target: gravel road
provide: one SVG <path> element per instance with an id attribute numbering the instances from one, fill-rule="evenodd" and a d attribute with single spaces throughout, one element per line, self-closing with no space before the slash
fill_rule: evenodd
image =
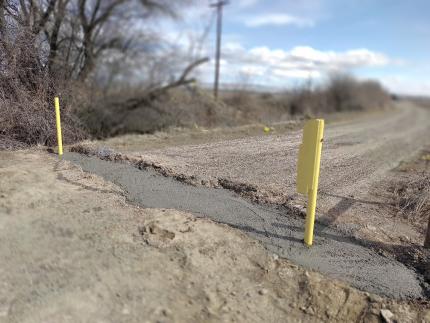
<path id="1" fill-rule="evenodd" d="M 393 226 L 401 236 L 413 234 L 409 229 L 398 223 L 393 223 L 378 215 L 378 204 L 384 202 L 370 192 L 371 185 L 384 178 L 387 172 L 412 155 L 424 145 L 429 143 L 430 133 L 430 110 L 421 108 L 406 102 L 402 102 L 395 105 L 393 109 L 384 112 L 371 114 L 341 123 L 326 125 L 320 179 L 318 206 L 319 221 L 347 226 L 352 230 L 356 229 L 355 225 L 372 212 L 376 215 L 367 219 L 372 228 L 393 231 Z M 297 155 L 302 135 L 302 131 L 292 131 L 278 135 L 257 136 L 203 144 L 139 151 L 135 142 L 131 153 L 126 145 L 121 148 L 130 155 L 169 170 L 171 174 L 189 177 L 213 186 L 225 180 L 250 185 L 258 190 L 264 200 L 271 202 L 288 203 L 292 205 L 304 206 L 306 201 L 295 192 L 296 168 Z"/>
<path id="2" fill-rule="evenodd" d="M 404 103 L 396 106 L 394 110 L 384 113 L 371 115 L 357 120 L 326 126 L 320 180 L 320 192 L 343 196 L 361 191 L 385 172 L 396 166 L 400 161 L 413 153 L 430 139 L 430 111 Z M 171 168 L 175 172 L 204 179 L 225 178 L 233 181 L 255 185 L 264 190 L 273 191 L 280 195 L 294 196 L 295 192 L 295 176 L 298 150 L 302 134 L 300 130 L 285 134 L 255 137 L 212 143 L 169 148 L 140 152 L 143 158 Z M 320 202 L 323 211 L 336 203 L 336 198 L 325 196 Z"/>

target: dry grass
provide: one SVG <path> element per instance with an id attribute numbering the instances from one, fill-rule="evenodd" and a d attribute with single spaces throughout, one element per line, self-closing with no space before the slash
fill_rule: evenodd
<path id="1" fill-rule="evenodd" d="M 390 190 L 392 194 L 393 204 L 401 215 L 405 218 L 414 222 L 424 223 L 427 218 L 430 214 L 430 174 L 423 173 L 421 177 L 413 179 L 401 181 L 392 186 Z"/>
<path id="2" fill-rule="evenodd" d="M 359 111 L 385 108 L 391 101 L 390 96 L 386 90 L 377 82 L 373 81 L 359 81 L 348 75 L 333 75 L 326 83 L 316 88 L 309 85 L 304 85 L 293 90 L 280 93 L 258 93 L 242 90 L 226 92 L 223 96 L 223 101 L 227 104 L 241 111 L 247 120 L 266 122 L 283 120 L 291 118 L 291 116 L 315 116 L 332 112 L 351 111 Z"/>
<path id="3" fill-rule="evenodd" d="M 323 113 L 346 111 L 358 111 L 385 108 L 390 102 L 390 97 L 388 93 L 378 82 L 372 81 L 359 81 L 348 75 L 333 75 L 326 84 L 321 87 L 314 89 L 305 87 L 297 89 L 293 94 L 290 104 L 290 108 L 291 114 L 304 114 L 317 115 Z"/>
<path id="4" fill-rule="evenodd" d="M 309 116 L 322 116 L 328 113 L 347 111 L 358 111 L 383 108 L 391 102 L 388 94 L 378 83 L 371 81 L 360 82 L 348 76 L 337 76 L 331 78 L 328 83 L 317 89 L 302 87 L 289 92 L 275 93 L 260 93 L 243 89 L 239 90 L 221 91 L 220 100 L 215 101 L 210 90 L 204 89 L 194 86 L 173 89 L 161 96 L 147 102 L 134 111 L 127 112 L 121 103 L 125 98 L 135 96 L 139 89 L 126 89 L 91 100 L 93 104 L 81 117 L 94 136 L 101 138 L 130 133 L 151 133 L 173 127 L 191 127 L 195 126 L 210 127 L 221 127 L 260 123 L 270 123 L 284 121 Z"/>
<path id="5" fill-rule="evenodd" d="M 235 91 L 227 91 L 221 94 L 221 101 L 228 106 L 237 111 L 237 115 L 238 119 L 236 120 L 239 124 L 252 123 L 259 123 L 257 122 L 266 123 L 282 121 L 291 119 L 290 109 L 289 105 L 291 95 L 288 93 L 263 93 L 241 90 Z"/>
<path id="6" fill-rule="evenodd" d="M 240 124 L 241 112 L 221 102 L 216 102 L 212 96 L 208 91 L 197 88 L 186 87 L 173 89 L 161 96 L 147 102 L 134 111 L 129 112 L 125 110 L 121 103 L 123 99 L 133 95 L 126 91 L 94 100 L 92 105 L 79 115 L 94 137 L 102 138 L 129 133 L 152 133 L 174 127 L 193 127 L 197 125 L 203 127 L 230 126 Z"/>

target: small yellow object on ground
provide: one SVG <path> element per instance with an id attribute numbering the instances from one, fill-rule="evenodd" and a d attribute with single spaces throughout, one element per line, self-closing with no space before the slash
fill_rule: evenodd
<path id="1" fill-rule="evenodd" d="M 60 111 L 59 98 L 57 97 L 56 96 L 54 100 L 55 104 L 56 122 L 57 131 L 58 149 L 58 155 L 61 157 L 63 154 L 62 138 L 61 125 Z"/>
<path id="2" fill-rule="evenodd" d="M 303 194 L 308 195 L 308 200 L 304 242 L 307 246 L 311 246 L 313 241 L 313 234 L 315 218 L 315 213 L 317 197 L 318 183 L 323 136 L 324 126 L 324 120 L 320 119 L 315 119 L 307 122 L 304 127 L 302 144 L 300 146 L 297 170 L 297 192 Z"/>
<path id="3" fill-rule="evenodd" d="M 430 154 L 429 154 L 422 156 L 422 159 L 428 161 L 430 161 Z"/>
<path id="4" fill-rule="evenodd" d="M 263 129 L 263 130 L 266 134 L 274 131 L 275 129 L 272 127 L 265 126 Z"/>

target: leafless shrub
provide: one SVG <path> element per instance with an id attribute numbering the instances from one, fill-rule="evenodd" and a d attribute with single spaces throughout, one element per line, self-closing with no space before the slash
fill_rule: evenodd
<path id="1" fill-rule="evenodd" d="M 155 48 L 166 47 L 160 45 L 163 41 L 156 32 L 148 28 L 132 29 L 136 25 L 142 26 L 141 21 L 159 15 L 173 17 L 177 15 L 179 7 L 191 2 L 187 0 L 173 1 L 118 0 L 0 0 L 0 106 L 2 113 L 0 121 L 0 136 L 5 147 L 21 141 L 24 145 L 41 144 L 53 144 L 55 140 L 55 124 L 52 109 L 53 97 L 61 94 L 63 130 L 65 142 L 77 140 L 83 137 L 83 132 L 73 114 L 79 107 L 81 115 L 92 111 L 92 105 L 100 106 L 106 103 L 105 96 L 113 97 L 108 106 L 116 105 L 124 110 L 120 118 L 126 118 L 134 111 L 144 108 L 171 89 L 192 83 L 194 79 L 189 75 L 195 67 L 207 61 L 207 58 L 189 57 L 189 62 L 174 54 L 181 65 L 167 63 L 160 53 L 152 54 Z M 105 68 L 108 61 L 115 63 L 124 62 L 141 53 L 148 54 L 139 60 L 150 57 L 152 62 L 145 70 L 147 77 L 145 84 L 141 84 L 140 91 L 135 91 L 132 97 L 116 97 L 105 89 L 112 83 L 112 73 L 118 73 Z M 154 66 L 171 67 L 175 65 L 181 67 L 171 73 L 154 74 Z M 112 124 L 113 130 L 108 133 L 116 133 L 120 126 L 117 122 Z M 177 72 L 183 67 L 182 73 Z M 106 128 L 103 124 L 99 128 Z"/>
<path id="2" fill-rule="evenodd" d="M 222 102 L 216 101 L 213 97 L 211 92 L 197 87 L 190 87 L 192 88 L 178 89 L 170 92 L 168 97 L 166 99 L 165 104 L 169 107 L 171 111 L 176 111 L 173 114 L 178 126 L 192 126 L 197 125 L 205 127 L 222 126 L 231 126 L 236 125 L 239 118 L 240 112 Z"/>
<path id="3" fill-rule="evenodd" d="M 194 86 L 172 89 L 152 100 L 149 100 L 137 109 L 129 111 L 122 106 L 123 99 L 119 98 L 116 104 L 112 98 L 107 98 L 105 103 L 94 105 L 89 113 L 82 117 L 87 126 L 96 137 L 104 137 L 127 133 L 149 133 L 171 127 L 191 127 L 196 125 L 204 127 L 221 126 L 230 126 L 238 124 L 240 117 L 240 112 L 232 107 L 220 102 L 215 101 L 212 95 L 207 91 Z M 123 93 L 125 98 L 130 97 L 130 94 Z M 117 92 L 116 97 L 120 95 Z"/>
<path id="4" fill-rule="evenodd" d="M 240 90 L 228 91 L 221 93 L 221 98 L 223 103 L 236 109 L 241 112 L 242 117 L 246 119 L 255 121 L 259 121 L 259 114 L 263 109 L 258 105 L 262 102 L 259 102 L 255 94 L 250 91 L 239 89 Z"/>
<path id="5" fill-rule="evenodd" d="M 390 101 L 390 96 L 377 81 L 359 81 L 348 75 L 338 74 L 330 77 L 327 83 L 317 87 L 313 87 L 310 81 L 304 85 L 282 93 L 260 93 L 242 89 L 226 91 L 221 96 L 224 103 L 241 111 L 243 119 L 249 122 L 266 122 L 281 121 L 296 116 L 313 116 L 326 113 L 346 111 L 380 109 L 386 107 Z"/>
<path id="6" fill-rule="evenodd" d="M 383 107 L 390 101 L 389 95 L 377 81 L 358 81 L 350 76 L 341 74 L 332 76 L 326 89 L 328 98 L 328 104 L 332 105 L 335 111 L 356 110 L 364 110 L 375 109 Z"/>
<path id="7" fill-rule="evenodd" d="M 38 64 L 31 32 L 22 27 L 14 37 L 13 46 L 4 39 L 0 39 L 0 62 L 4 62 L 0 66 L 0 149 L 23 148 L 27 146 L 38 144 L 45 145 L 54 145 L 56 140 L 55 115 L 53 105 L 53 98 L 62 86 L 58 82 L 54 82 L 53 78 Z M 82 139 L 85 135 L 78 121 L 73 115 L 69 106 L 63 103 L 61 113 L 64 140 L 65 144 Z"/>
<path id="8" fill-rule="evenodd" d="M 289 106 L 289 93 L 261 93 L 248 90 L 242 90 L 233 90 L 222 92 L 221 95 L 222 102 L 229 106 L 237 111 L 238 124 L 262 122 L 277 122 L 290 119 Z"/>
<path id="9" fill-rule="evenodd" d="M 295 89 L 291 93 L 291 97 L 289 101 L 289 110 L 288 110 L 291 115 L 310 115 L 321 110 L 326 110 L 327 104 L 327 97 L 322 95 L 322 91 L 317 91 L 313 90 L 307 86 L 303 86 Z"/>
<path id="10" fill-rule="evenodd" d="M 387 91 L 376 81 L 359 81 L 348 75 L 342 74 L 336 74 L 331 76 L 326 84 L 319 88 L 313 89 L 309 86 L 302 87 L 292 92 L 292 97 L 290 103 L 290 114 L 314 114 L 332 112 L 368 110 L 384 108 L 390 101 L 390 97 Z"/>

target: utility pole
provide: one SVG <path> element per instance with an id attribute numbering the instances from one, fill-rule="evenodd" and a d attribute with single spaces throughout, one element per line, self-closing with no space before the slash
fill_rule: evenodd
<path id="1" fill-rule="evenodd" d="M 214 92 L 214 96 L 216 100 L 218 98 L 219 78 L 220 65 L 221 47 L 222 22 L 222 18 L 223 6 L 228 4 L 228 0 L 218 0 L 217 2 L 210 5 L 212 7 L 216 8 L 217 12 L 217 29 L 216 50 L 215 69 Z"/>

